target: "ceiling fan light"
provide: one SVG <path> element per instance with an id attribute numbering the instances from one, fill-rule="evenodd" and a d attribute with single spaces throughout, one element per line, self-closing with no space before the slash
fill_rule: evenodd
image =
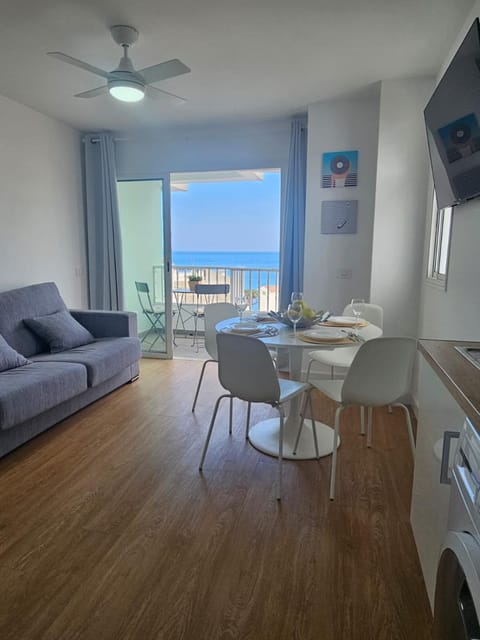
<path id="1" fill-rule="evenodd" d="M 118 100 L 125 102 L 137 102 L 143 99 L 145 93 L 144 86 L 139 83 L 129 81 L 119 80 L 109 82 L 109 93 Z"/>

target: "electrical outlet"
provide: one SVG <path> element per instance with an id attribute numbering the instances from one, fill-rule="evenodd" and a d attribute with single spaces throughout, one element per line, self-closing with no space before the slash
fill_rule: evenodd
<path id="1" fill-rule="evenodd" d="M 352 269 L 348 268 L 338 268 L 336 272 L 336 277 L 339 279 L 351 279 L 352 277 Z"/>

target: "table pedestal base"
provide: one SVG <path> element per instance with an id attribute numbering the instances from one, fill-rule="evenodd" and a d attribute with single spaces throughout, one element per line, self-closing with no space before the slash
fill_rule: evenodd
<path id="1" fill-rule="evenodd" d="M 257 449 L 262 452 L 274 457 L 278 457 L 279 435 L 279 428 L 280 422 L 279 418 L 272 418 L 258 423 L 250 428 L 249 437 L 250 443 Z M 316 459 L 312 428 L 312 423 L 310 419 L 305 419 L 299 444 L 296 455 L 292 453 L 297 433 L 297 430 L 285 429 L 283 451 L 283 457 L 286 459 L 297 460 Z M 333 452 L 333 444 L 334 432 L 332 428 L 320 422 L 316 421 L 316 425 L 319 453 L 320 456 L 327 456 Z M 340 443 L 340 436 L 338 439 L 338 446 Z"/>

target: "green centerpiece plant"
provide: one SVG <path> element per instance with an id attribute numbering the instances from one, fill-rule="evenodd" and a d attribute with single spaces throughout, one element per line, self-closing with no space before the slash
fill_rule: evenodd
<path id="1" fill-rule="evenodd" d="M 189 287 L 191 291 L 195 291 L 195 289 L 196 285 L 200 283 L 202 280 L 202 276 L 201 276 L 197 274 L 192 274 L 188 276 L 188 281 Z"/>

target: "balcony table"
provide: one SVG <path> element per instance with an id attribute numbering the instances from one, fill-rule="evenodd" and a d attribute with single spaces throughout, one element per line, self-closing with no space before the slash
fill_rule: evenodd
<path id="1" fill-rule="evenodd" d="M 308 343 L 294 337 L 293 329 L 286 325 L 272 321 L 265 324 L 274 325 L 280 330 L 277 335 L 257 338 L 263 341 L 268 348 L 283 349 L 289 350 L 289 368 L 290 378 L 294 380 L 300 380 L 303 352 L 306 348 L 309 351 L 319 349 L 328 350 L 352 346 L 352 344 L 318 344 Z M 306 419 L 296 454 L 292 453 L 299 426 L 301 403 L 301 397 L 296 397 L 290 403 L 289 413 L 284 426 L 284 435 L 283 458 L 298 460 L 315 459 L 315 454 L 311 420 Z M 251 427 L 249 433 L 249 440 L 254 447 L 263 452 L 274 457 L 278 457 L 279 418 L 272 418 L 259 422 Z M 325 424 L 315 420 L 318 439 L 319 456 L 325 456 L 333 453 L 333 429 Z M 381 337 L 383 332 L 380 328 L 371 324 L 359 329 L 359 335 L 365 340 Z M 221 322 L 216 325 L 217 332 L 225 330 L 234 322 L 239 322 L 239 318 L 232 318 Z M 296 333 L 301 333 L 302 329 L 298 329 Z"/>
<path id="2" fill-rule="evenodd" d="M 195 295 L 195 292 L 188 288 L 174 288 L 172 291 L 174 295 L 178 315 L 176 320 L 174 333 L 178 332 L 179 326 L 180 322 L 185 333 L 186 329 L 185 323 L 196 314 L 188 309 L 184 308 L 185 300 L 186 295 L 191 294 Z M 186 318 L 183 314 L 187 314 Z"/>

